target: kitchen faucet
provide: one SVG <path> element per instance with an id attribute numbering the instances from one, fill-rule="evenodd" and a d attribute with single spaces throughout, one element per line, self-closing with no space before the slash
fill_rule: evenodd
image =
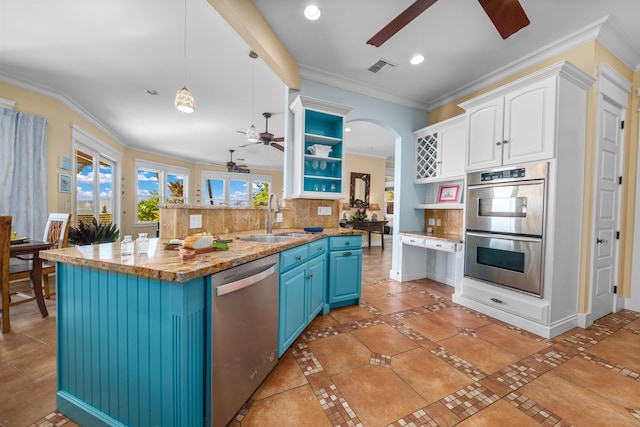
<path id="1" fill-rule="evenodd" d="M 276 194 L 274 193 L 270 193 L 268 198 L 267 211 L 268 212 L 267 219 L 267 234 L 272 234 L 272 226 L 273 222 L 272 211 L 272 205 L 274 213 L 279 211 L 278 199 Z M 275 205 L 273 205 L 273 199 L 275 196 Z"/>

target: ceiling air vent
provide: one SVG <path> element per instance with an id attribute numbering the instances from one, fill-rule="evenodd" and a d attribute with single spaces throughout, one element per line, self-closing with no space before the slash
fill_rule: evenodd
<path id="1" fill-rule="evenodd" d="M 369 71 L 375 73 L 380 74 L 389 71 L 393 69 L 398 65 L 390 61 L 380 58 L 377 62 L 368 68 Z"/>

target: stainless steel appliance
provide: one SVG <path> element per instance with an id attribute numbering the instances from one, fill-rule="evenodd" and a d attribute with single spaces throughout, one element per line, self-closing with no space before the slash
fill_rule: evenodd
<path id="1" fill-rule="evenodd" d="M 503 168 L 489 171 L 468 173 L 467 178 L 468 193 L 466 209 L 465 275 L 494 284 L 507 287 L 541 297 L 543 286 L 543 250 L 546 195 L 547 163 L 537 163 L 518 167 Z"/>
<path id="2" fill-rule="evenodd" d="M 212 383 L 211 388 L 212 426 L 217 427 L 225 427 L 277 363 L 278 335 L 279 255 L 275 254 L 270 256 L 217 273 L 212 276 L 212 307 L 211 320 L 212 326 L 211 374 Z"/>

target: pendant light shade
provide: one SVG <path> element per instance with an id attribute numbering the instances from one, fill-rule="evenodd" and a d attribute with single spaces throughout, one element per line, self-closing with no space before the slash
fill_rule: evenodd
<path id="1" fill-rule="evenodd" d="M 254 125 L 252 124 L 248 129 L 246 133 L 248 142 L 258 142 L 259 140 L 259 134 Z"/>
<path id="2" fill-rule="evenodd" d="M 193 97 L 189 90 L 185 87 L 184 87 L 177 91 L 175 101 L 175 105 L 178 110 L 187 113 L 191 113 L 195 111 L 195 102 Z"/>
<path id="3" fill-rule="evenodd" d="M 193 97 L 189 90 L 186 87 L 186 77 L 187 43 L 187 0 L 185 0 L 184 13 L 184 56 L 183 60 L 184 68 L 184 79 L 185 83 L 183 87 L 177 91 L 175 101 L 175 105 L 178 110 L 182 112 L 189 113 L 193 113 L 195 110 L 195 102 Z"/>

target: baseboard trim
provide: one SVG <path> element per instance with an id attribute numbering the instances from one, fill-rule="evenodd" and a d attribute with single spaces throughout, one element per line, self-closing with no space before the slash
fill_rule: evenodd
<path id="1" fill-rule="evenodd" d="M 452 295 L 452 301 L 456 303 L 472 309 L 525 330 L 532 333 L 548 339 L 552 338 L 577 326 L 577 315 L 572 315 L 560 320 L 549 326 L 546 326 L 492 307 L 467 298 L 457 292 Z"/>
<path id="2" fill-rule="evenodd" d="M 83 426 L 110 427 L 126 427 L 126 425 L 111 417 L 104 413 L 97 410 L 92 406 L 65 391 L 58 391 L 56 395 L 56 407 L 58 411 L 73 421 Z"/>
<path id="3" fill-rule="evenodd" d="M 585 329 L 591 326 L 594 322 L 591 313 L 578 313 L 577 316 L 577 322 L 578 326 Z"/>

